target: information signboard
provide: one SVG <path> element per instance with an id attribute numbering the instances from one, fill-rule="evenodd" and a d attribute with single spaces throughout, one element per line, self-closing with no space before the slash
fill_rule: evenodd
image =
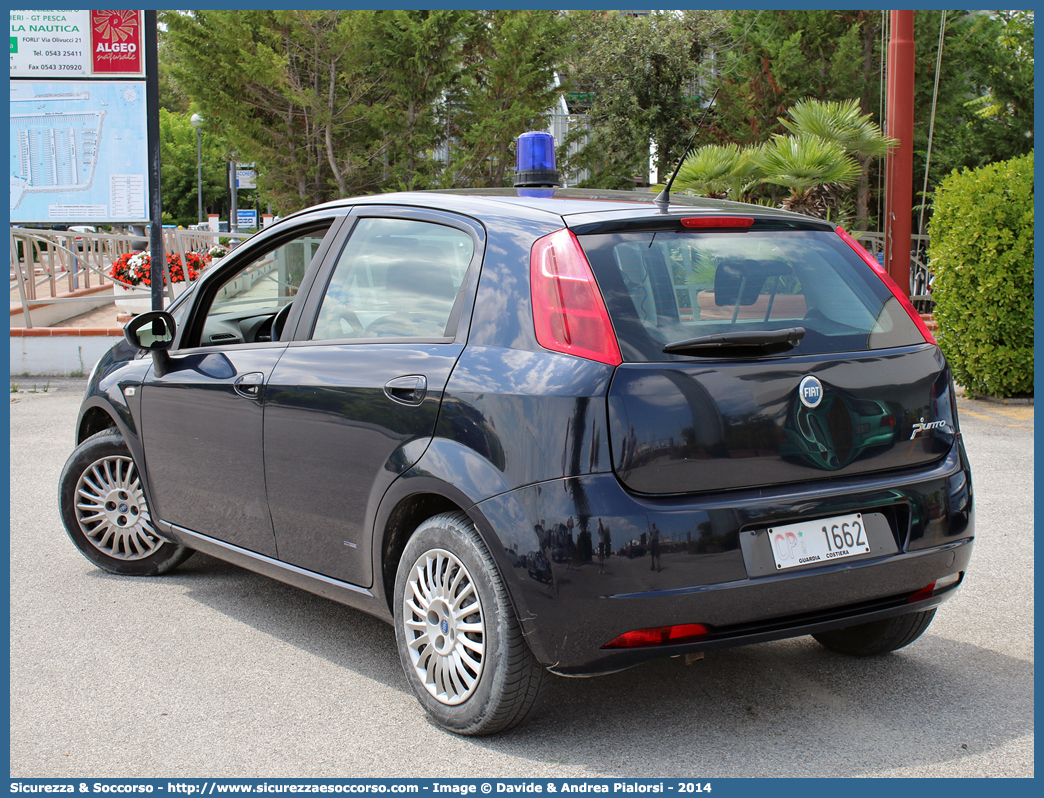
<path id="1" fill-rule="evenodd" d="M 143 11 L 138 10 L 117 10 L 101 11 L 79 10 L 48 11 L 38 10 L 11 10 L 10 15 L 10 77 L 44 80 L 60 78 L 115 77 L 144 77 Z"/>
<path id="2" fill-rule="evenodd" d="M 247 210 L 237 210 L 237 225 L 240 230 L 257 228 L 257 210 L 245 209 Z"/>
<path id="3" fill-rule="evenodd" d="M 76 81 L 44 82 L 12 80 L 10 84 L 11 103 L 10 168 L 10 221 L 18 223 L 98 222 L 104 224 L 148 221 L 148 159 L 144 81 Z"/>
<path id="4" fill-rule="evenodd" d="M 94 222 L 111 223 L 148 221 L 148 157 L 143 10 L 10 10 L 10 219 L 17 223 Z"/>

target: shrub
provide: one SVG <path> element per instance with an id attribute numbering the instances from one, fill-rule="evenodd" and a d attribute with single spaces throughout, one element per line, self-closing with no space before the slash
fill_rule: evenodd
<path id="1" fill-rule="evenodd" d="M 936 191 L 931 226 L 930 265 L 936 276 L 933 291 L 939 342 L 952 368 L 956 381 L 973 392 L 998 396 L 1032 394 L 1034 371 L 1034 216 L 1033 193 L 1034 160 L 1032 154 L 947 176 Z"/>

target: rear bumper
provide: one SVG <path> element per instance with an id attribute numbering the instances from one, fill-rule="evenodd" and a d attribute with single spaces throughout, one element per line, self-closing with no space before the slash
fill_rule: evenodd
<path id="1" fill-rule="evenodd" d="M 910 602 L 910 579 L 922 587 L 949 573 L 965 573 L 973 545 L 971 539 L 936 550 L 892 557 L 888 562 L 869 561 L 857 569 L 846 569 L 830 574 L 818 572 L 754 584 L 745 582 L 714 586 L 691 597 L 671 601 L 669 607 L 649 607 L 642 614 L 650 619 L 630 628 L 644 628 L 681 623 L 699 622 L 709 626 L 712 632 L 698 641 L 679 645 L 626 650 L 592 650 L 600 641 L 592 638 L 587 661 L 552 665 L 552 670 L 563 675 L 583 675 L 610 672 L 656 658 L 797 637 L 928 609 L 942 604 L 956 592 L 955 586 L 923 601 Z M 816 603 L 814 596 L 842 597 L 876 593 L 892 584 L 904 587 L 902 592 L 888 596 L 753 620 L 714 624 L 710 618 L 724 620 L 761 616 L 763 606 L 795 608 Z M 621 608 L 620 614 L 629 614 L 628 608 Z"/>
<path id="2" fill-rule="evenodd" d="M 966 571 L 973 546 L 974 525 L 971 480 L 960 443 L 931 467 L 870 477 L 681 499 L 649 499 L 626 492 L 611 473 L 545 483 L 503 494 L 476 505 L 473 515 L 497 558 L 531 646 L 538 659 L 557 673 L 577 675 L 612 671 L 660 657 L 799 636 L 931 608 L 950 598 L 955 588 L 911 601 L 909 597 L 942 577 Z M 771 573 L 758 569 L 750 545 L 740 545 L 740 534 L 758 536 L 767 526 L 851 513 L 879 513 L 892 544 L 859 558 Z M 696 623 L 707 626 L 710 634 L 682 645 L 606 650 L 604 644 L 630 630 Z M 663 535 L 659 570 L 654 569 L 647 534 L 654 522 Z M 598 522 L 609 535 L 611 556 L 600 561 Z"/>

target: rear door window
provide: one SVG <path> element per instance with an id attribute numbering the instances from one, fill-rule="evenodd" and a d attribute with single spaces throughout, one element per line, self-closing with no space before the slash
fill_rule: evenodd
<path id="1" fill-rule="evenodd" d="M 823 231 L 776 230 L 739 232 L 657 232 L 584 235 L 578 238 L 591 264 L 610 313 L 626 361 L 675 360 L 683 356 L 663 354 L 663 345 L 696 337 L 734 331 L 774 330 L 802 326 L 807 334 L 790 354 L 817 354 L 871 350 L 924 342 L 916 326 L 885 285 L 835 233 Z"/>

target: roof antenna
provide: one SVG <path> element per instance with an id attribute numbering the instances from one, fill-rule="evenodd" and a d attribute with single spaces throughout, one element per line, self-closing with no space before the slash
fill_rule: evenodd
<path id="1" fill-rule="evenodd" d="M 670 198 L 670 189 L 681 167 L 689 153 L 708 113 L 715 101 L 720 88 L 716 89 L 704 113 L 696 127 L 689 141 L 687 146 L 674 171 L 664 188 L 657 196 L 654 201 L 661 213 L 668 213 Z"/>

